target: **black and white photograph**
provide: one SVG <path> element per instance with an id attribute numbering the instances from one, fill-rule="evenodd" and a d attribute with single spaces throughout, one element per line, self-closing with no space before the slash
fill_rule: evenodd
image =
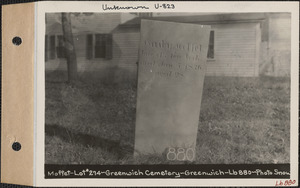
<path id="1" fill-rule="evenodd" d="M 181 165 L 198 164 L 290 164 L 290 159 L 291 34 L 291 13 L 285 12 L 210 13 L 190 12 L 173 13 L 163 12 L 102 13 L 92 12 L 56 12 L 46 14 L 45 55 L 45 164 L 58 165 L 142 165 L 177 164 Z"/>
<path id="2" fill-rule="evenodd" d="M 1 184 L 40 187 L 236 187 L 259 186 L 298 186 L 299 174 L 299 2 L 201 1 L 45 1 L 20 3 L 14 2 L 2 4 L 2 56 L 1 151 Z"/>

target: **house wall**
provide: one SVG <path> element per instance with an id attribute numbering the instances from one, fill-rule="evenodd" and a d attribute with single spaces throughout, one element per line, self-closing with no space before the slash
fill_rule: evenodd
<path id="1" fill-rule="evenodd" d="M 215 24 L 211 23 L 206 24 L 212 25 L 212 29 L 215 30 L 215 59 L 207 61 L 207 75 L 212 76 L 235 76 L 248 77 L 264 75 L 282 77 L 290 76 L 291 54 L 291 15 L 288 13 L 267 13 L 258 16 L 259 20 L 252 20 L 244 16 L 244 20 L 228 22 L 219 23 Z M 127 28 L 122 30 L 124 36 L 128 35 L 127 39 L 129 42 L 132 38 L 127 31 L 139 33 L 138 28 L 134 32 L 132 28 Z M 136 69 L 137 68 L 131 65 L 132 69 Z M 252 17 L 257 14 L 251 14 Z M 126 53 L 122 55 L 126 57 Z"/>
<path id="2" fill-rule="evenodd" d="M 137 69 L 138 53 L 139 49 L 140 33 L 138 32 L 128 32 L 124 33 L 115 33 L 113 36 L 116 45 L 114 47 L 114 52 L 117 54 L 114 54 L 114 61 L 117 65 L 118 69 L 120 70 L 117 78 L 115 79 L 121 80 L 125 79 L 126 80 L 135 80 L 137 75 Z"/>
<path id="3" fill-rule="evenodd" d="M 76 37 L 75 35 L 73 40 L 76 52 L 77 57 L 86 57 L 86 48 L 87 46 L 86 35 L 77 35 Z"/>
<path id="4" fill-rule="evenodd" d="M 207 76 L 227 76 L 250 77 L 262 75 L 281 76 L 289 76 L 290 70 L 290 59 L 291 51 L 290 47 L 291 39 L 291 33 L 290 16 L 286 15 L 282 16 L 275 15 L 268 15 L 266 21 L 260 22 L 259 21 L 210 23 L 215 34 L 214 53 L 216 57 L 207 61 Z M 96 30 L 103 33 L 111 32 L 113 37 L 113 58 L 109 60 L 105 59 L 98 59 L 86 60 L 86 33 L 79 34 L 75 32 L 74 37 L 74 41 L 77 54 L 78 68 L 79 74 L 87 74 L 94 75 L 95 79 L 108 79 L 116 82 L 132 80 L 136 80 L 139 42 L 140 38 L 139 27 L 137 26 L 122 28 L 117 27 L 119 19 L 118 15 L 108 14 L 112 17 L 106 19 L 102 16 L 102 21 L 106 26 Z M 46 62 L 46 70 L 67 70 L 67 66 L 65 60 L 61 59 Z M 76 29 L 80 29 L 79 24 Z M 111 20 L 116 20 L 112 23 L 111 24 Z M 81 29 L 88 28 L 83 26 Z"/>
<path id="5" fill-rule="evenodd" d="M 77 59 L 77 63 L 78 71 L 79 75 L 82 76 L 91 78 L 91 81 L 96 80 L 108 80 L 117 75 L 117 61 L 114 61 L 119 58 L 120 51 L 117 44 L 113 40 L 113 50 L 114 58 L 112 59 L 96 58 L 89 60 L 86 58 L 87 44 L 87 34 L 105 34 L 112 33 L 115 28 L 121 23 L 121 14 L 117 13 L 95 13 L 90 15 L 80 14 L 71 14 L 72 29 Z M 53 35 L 62 35 L 61 14 L 59 13 L 47 13 L 46 16 L 46 33 L 48 36 Z M 53 59 L 48 59 L 45 63 L 45 68 L 47 72 L 56 71 L 60 71 L 62 72 L 67 71 L 67 64 L 65 59 L 61 58 L 57 58 Z M 55 43 L 58 44 L 58 41 Z M 48 45 L 49 47 L 49 40 Z"/>
<path id="6" fill-rule="evenodd" d="M 126 35 L 122 34 L 114 34 L 112 38 L 113 42 L 113 58 L 111 59 L 94 58 L 89 61 L 86 57 L 86 35 L 80 35 L 74 36 L 74 44 L 76 52 L 77 58 L 77 65 L 79 76 L 88 77 L 92 81 L 96 81 L 113 82 L 117 83 L 122 82 L 130 82 L 136 80 L 137 66 L 136 62 L 137 62 L 139 42 L 139 33 L 127 33 Z M 46 61 L 45 66 L 46 71 L 67 71 L 67 61 L 63 58 L 57 58 L 55 59 Z"/>
<path id="7" fill-rule="evenodd" d="M 258 76 L 258 67 L 257 69 L 258 62 L 256 50 L 259 42 L 257 39 L 260 35 L 258 28 L 259 24 L 257 23 L 240 23 L 238 24 L 225 24 L 213 25 L 211 29 L 215 31 L 215 59 L 207 61 L 207 70 L 206 75 L 211 76 L 238 76 L 245 77 Z M 138 53 L 139 39 L 140 35 L 138 30 L 127 32 L 125 29 L 123 33 L 114 33 L 114 38 L 120 50 L 120 58 L 114 60 L 118 62 L 118 67 L 128 70 L 136 75 L 137 68 L 136 63 L 138 60 Z"/>
<path id="8" fill-rule="evenodd" d="M 215 59 L 207 61 L 207 70 L 206 75 L 213 76 L 230 76 L 249 77 L 258 76 L 257 63 L 257 55 L 256 50 L 258 41 L 256 40 L 260 35 L 259 30 L 257 30 L 258 23 L 238 23 L 236 24 L 224 24 L 212 25 L 212 30 L 216 31 L 215 32 Z"/>

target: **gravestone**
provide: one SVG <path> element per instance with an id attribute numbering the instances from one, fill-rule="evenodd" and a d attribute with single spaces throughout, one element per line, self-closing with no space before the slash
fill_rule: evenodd
<path id="1" fill-rule="evenodd" d="M 142 20 L 141 25 L 141 35 L 139 55 L 138 76 L 137 110 L 136 119 L 135 144 L 135 156 L 142 154 L 162 154 L 169 160 L 188 160 L 193 161 L 195 157 L 195 151 L 202 94 L 206 66 L 206 62 L 210 30 L 210 26 L 176 23 L 160 21 Z"/>

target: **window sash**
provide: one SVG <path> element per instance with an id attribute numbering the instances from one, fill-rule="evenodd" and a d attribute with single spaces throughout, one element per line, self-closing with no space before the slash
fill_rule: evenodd
<path id="1" fill-rule="evenodd" d="M 96 34 L 95 37 L 94 55 L 95 58 L 111 59 L 112 57 L 112 35 L 110 34 Z"/>
<path id="2" fill-rule="evenodd" d="M 62 35 L 58 35 L 57 37 L 58 41 L 58 46 L 57 44 L 56 50 L 57 58 L 65 58 L 66 56 L 65 54 L 64 39 Z"/>

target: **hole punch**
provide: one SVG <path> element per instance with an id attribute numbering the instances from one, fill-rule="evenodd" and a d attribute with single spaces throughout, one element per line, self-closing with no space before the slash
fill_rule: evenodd
<path id="1" fill-rule="evenodd" d="M 17 46 L 18 46 L 22 43 L 22 39 L 19 37 L 17 36 L 12 39 L 12 43 Z"/>
<path id="2" fill-rule="evenodd" d="M 12 148 L 14 151 L 18 151 L 21 150 L 21 144 L 18 142 L 14 142 L 12 146 Z"/>

